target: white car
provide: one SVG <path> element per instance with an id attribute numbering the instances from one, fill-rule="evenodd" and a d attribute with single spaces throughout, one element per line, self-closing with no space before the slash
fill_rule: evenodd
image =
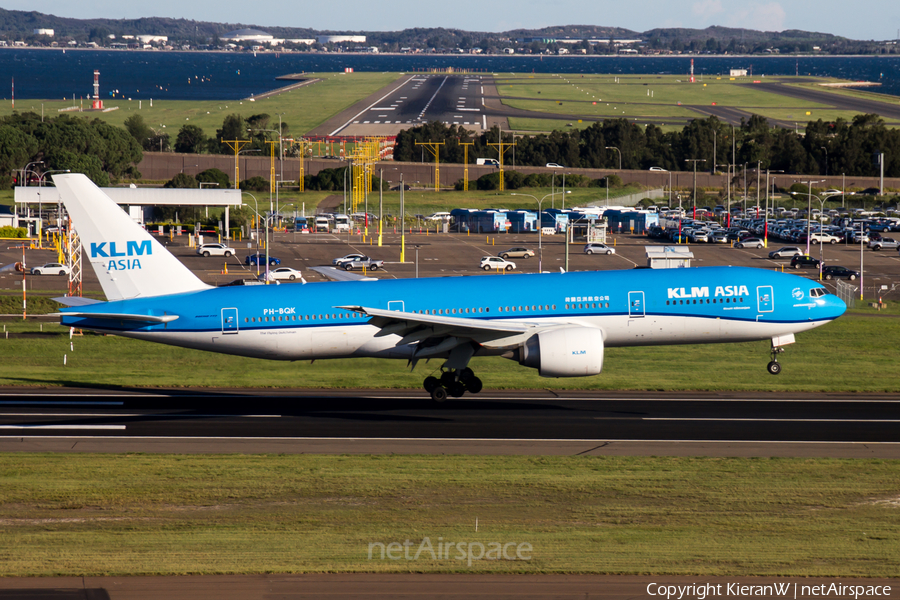
<path id="1" fill-rule="evenodd" d="M 835 236 L 824 233 L 812 233 L 810 236 L 810 242 L 814 244 L 821 243 L 826 243 L 835 244 L 840 240 Z"/>
<path id="2" fill-rule="evenodd" d="M 500 270 L 510 271 L 516 268 L 516 264 L 514 262 L 506 260 L 500 257 L 490 256 L 486 256 L 481 259 L 479 267 L 485 271 Z"/>
<path id="3" fill-rule="evenodd" d="M 602 254 L 611 255 L 616 253 L 615 249 L 606 245 L 602 243 L 590 243 L 585 245 L 583 252 L 588 255 L 597 254 Z"/>
<path id="4" fill-rule="evenodd" d="M 219 243 L 213 243 L 209 244 L 204 244 L 198 247 L 196 253 L 205 257 L 214 256 L 220 256 L 229 257 L 235 254 L 235 250 L 225 244 Z"/>
<path id="5" fill-rule="evenodd" d="M 289 267 L 280 267 L 269 270 L 269 281 L 285 280 L 292 281 L 299 279 L 302 279 L 301 272 Z M 259 277 L 261 280 L 265 280 L 265 274 L 261 273 Z"/>
<path id="6" fill-rule="evenodd" d="M 562 165 L 560 165 L 556 163 L 546 163 L 546 168 L 566 168 Z"/>
<path id="7" fill-rule="evenodd" d="M 332 264 L 335 266 L 342 266 L 345 262 L 349 262 L 365 258 L 365 255 L 356 253 L 350 254 L 337 258 L 333 259 Z"/>
<path id="8" fill-rule="evenodd" d="M 39 267 L 35 267 L 31 269 L 31 274 L 36 275 L 68 275 L 70 272 L 68 266 L 58 263 L 49 263 Z"/>
<path id="9" fill-rule="evenodd" d="M 667 172 L 667 170 L 660 167 L 653 166 L 655 167 L 649 167 L 649 171 L 658 172 Z"/>
<path id="10" fill-rule="evenodd" d="M 436 212 L 426 217 L 426 220 L 439 220 L 443 221 L 448 220 L 452 217 L 449 212 Z"/>

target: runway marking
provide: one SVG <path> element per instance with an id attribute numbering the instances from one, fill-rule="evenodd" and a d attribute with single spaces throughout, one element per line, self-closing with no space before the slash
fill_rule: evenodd
<path id="1" fill-rule="evenodd" d="M 125 430 L 127 426 L 121 425 L 37 425 L 27 424 L 25 425 L 0 425 L 0 429 L 31 430 L 35 429 L 44 430 L 84 430 L 89 429 L 112 430 Z"/>
<path id="2" fill-rule="evenodd" d="M 710 418 L 692 418 L 642 417 L 641 420 L 650 421 L 724 421 L 747 422 L 799 422 L 822 423 L 900 423 L 899 419 L 803 419 L 781 418 L 732 418 L 724 417 L 718 418 L 714 417 Z"/>
<path id="3" fill-rule="evenodd" d="M 382 111 L 390 111 L 395 110 L 395 107 L 375 107 L 377 108 L 372 108 L 369 110 Z"/>
<path id="4" fill-rule="evenodd" d="M 14 416 L 23 417 L 27 416 L 32 417 L 106 417 L 110 418 L 151 417 L 184 418 L 202 418 L 225 417 L 248 418 L 283 418 L 283 415 L 260 415 L 223 413 L 215 414 L 173 413 L 65 413 L 0 413 L 0 417 L 7 417 Z"/>
<path id="5" fill-rule="evenodd" d="M 799 440 L 754 440 L 732 439 L 654 439 L 579 438 L 575 439 L 513 438 L 402 438 L 380 437 L 296 437 L 220 436 L 99 436 L 92 435 L 53 436 L 31 436 L 27 439 L 130 440 L 166 440 L 181 441 L 192 440 L 199 441 L 222 440 L 263 441 L 365 441 L 448 442 L 512 442 L 531 443 L 535 442 L 556 443 L 600 443 L 604 442 L 633 443 L 702 443 L 725 444 L 821 444 L 831 445 L 838 444 L 869 445 L 900 445 L 900 442 L 886 441 L 821 441 Z M 0 440 L 9 439 L 21 440 L 22 436 L 0 436 Z"/>
<path id="6" fill-rule="evenodd" d="M 482 111 L 478 108 L 461 108 L 461 107 L 457 109 L 461 111 L 476 112 L 480 112 Z"/>
<path id="7" fill-rule="evenodd" d="M 329 135 L 333 136 L 347 127 L 362 115 L 373 107 L 382 102 L 386 98 L 400 89 L 414 79 L 409 78 L 398 86 L 374 102 L 368 107 L 359 112 L 358 114 L 351 118 L 345 123 L 329 134 Z"/>
<path id="8" fill-rule="evenodd" d="M 64 405 L 78 406 L 79 405 L 102 406 L 122 406 L 125 402 L 101 401 L 37 401 L 21 400 L 19 401 L 0 401 L 0 405 L 47 405 L 51 406 Z M 137 397 L 161 397 L 156 395 L 142 395 Z"/>
<path id="9" fill-rule="evenodd" d="M 431 104 L 435 98 L 440 92 L 443 86 L 449 77 L 445 77 L 433 95 L 426 104 L 422 111 L 420 112 L 419 117 L 422 118 L 427 111 Z"/>

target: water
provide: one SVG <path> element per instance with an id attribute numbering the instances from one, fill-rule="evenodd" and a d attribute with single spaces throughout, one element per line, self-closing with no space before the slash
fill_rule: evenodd
<path id="1" fill-rule="evenodd" d="M 281 75 L 304 72 L 337 72 L 349 67 L 357 71 L 384 71 L 399 72 L 448 67 L 498 72 L 544 73 L 684 74 L 690 70 L 690 57 L 512 56 L 424 55 L 374 55 L 303 53 L 237 53 L 71 50 L 0 49 L 0 82 L 15 82 L 15 95 L 20 98 L 40 99 L 86 97 L 93 93 L 93 70 L 100 70 L 101 98 L 120 97 L 139 99 L 198 100 L 233 100 L 259 94 L 288 84 L 275 79 Z M 695 73 L 698 77 L 726 73 L 732 68 L 752 68 L 754 75 L 810 75 L 879 82 L 883 85 L 873 91 L 900 97 L 900 56 L 799 57 L 735 56 L 721 57 L 694 56 Z"/>

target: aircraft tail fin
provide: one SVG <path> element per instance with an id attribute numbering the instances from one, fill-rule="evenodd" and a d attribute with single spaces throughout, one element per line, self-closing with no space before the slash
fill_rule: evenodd
<path id="1" fill-rule="evenodd" d="M 85 259 L 90 263 L 99 279 L 107 299 L 111 301 L 142 297 L 148 297 L 203 290 L 210 287 L 198 278 L 84 175 L 72 173 L 52 176 L 75 229 L 81 239 Z"/>

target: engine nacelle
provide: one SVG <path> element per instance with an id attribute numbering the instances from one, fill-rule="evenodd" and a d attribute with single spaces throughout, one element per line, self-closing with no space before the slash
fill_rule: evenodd
<path id="1" fill-rule="evenodd" d="M 570 377 L 587 376 L 600 374 L 602 370 L 604 347 L 603 334 L 601 330 L 587 327 L 572 326 L 540 332 L 529 338 L 523 346 L 518 349 L 516 359 L 524 366 L 538 369 L 541 377 Z"/>

